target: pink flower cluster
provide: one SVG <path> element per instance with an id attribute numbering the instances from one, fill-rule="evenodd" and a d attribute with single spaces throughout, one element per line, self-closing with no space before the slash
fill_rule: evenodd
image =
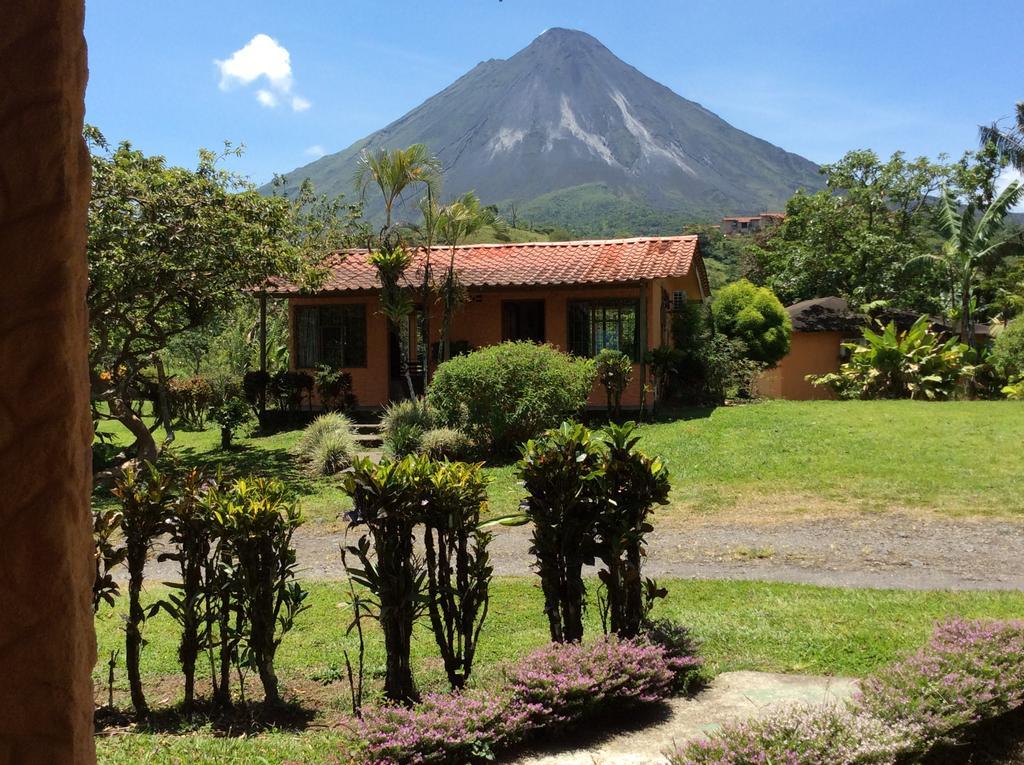
<path id="1" fill-rule="evenodd" d="M 432 694 L 413 708 L 382 706 L 366 710 L 355 731 L 362 742 L 361 761 L 370 765 L 457 765 L 491 758 L 493 752 L 521 740 L 533 731 L 579 721 L 600 707 L 613 704 L 625 705 L 657 701 L 670 696 L 678 685 L 678 673 L 693 673 L 701 661 L 695 657 L 669 656 L 662 647 L 640 640 L 630 641 L 607 637 L 584 644 L 553 644 L 528 655 L 509 671 L 509 685 L 495 692 L 469 691 L 458 694 Z"/>
<path id="2" fill-rule="evenodd" d="M 552 644 L 527 656 L 509 676 L 515 698 L 542 709 L 542 718 L 537 724 L 557 724 L 579 719 L 611 701 L 620 704 L 653 702 L 671 696 L 677 671 L 691 671 L 701 664 L 697 657 L 677 658 L 667 656 L 664 648 L 642 641 L 626 641 L 610 636 L 585 644 Z"/>
<path id="3" fill-rule="evenodd" d="M 908 722 L 920 726 L 926 747 L 941 742 L 954 742 L 964 730 L 977 723 L 1006 713 L 1024 704 L 1024 621 L 973 621 L 954 619 L 937 626 L 930 641 L 913 655 L 880 670 L 863 680 L 856 702 L 861 709 L 883 720 Z"/>
<path id="4" fill-rule="evenodd" d="M 929 642 L 913 655 L 877 671 L 861 681 L 861 689 L 849 707 L 799 707 L 782 710 L 763 719 L 726 726 L 703 741 L 696 741 L 666 754 L 673 765 L 890 765 L 924 753 L 940 742 L 955 743 L 973 725 L 1024 705 L 1024 622 L 988 622 L 953 619 L 937 626 Z"/>
<path id="5" fill-rule="evenodd" d="M 365 745 L 366 762 L 370 765 L 466 763 L 476 757 L 485 757 L 500 746 L 514 743 L 525 735 L 536 711 L 514 700 L 511 694 L 467 691 L 459 694 L 429 694 L 416 707 L 380 706 L 366 710 L 357 730 Z"/>
<path id="6" fill-rule="evenodd" d="M 906 755 L 914 752 L 918 732 L 910 726 L 885 722 L 867 715 L 858 715 L 840 706 L 795 706 L 782 709 L 764 718 L 725 727 L 707 739 L 696 741 L 666 754 L 671 765 L 896 765 Z"/>

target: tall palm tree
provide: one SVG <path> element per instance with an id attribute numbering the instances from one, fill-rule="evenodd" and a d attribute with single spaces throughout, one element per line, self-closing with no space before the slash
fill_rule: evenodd
<path id="1" fill-rule="evenodd" d="M 428 186 L 427 193 L 420 201 L 419 206 L 423 219 L 417 229 L 422 238 L 424 253 L 420 291 L 420 301 L 422 308 L 421 330 L 423 334 L 424 353 L 423 366 L 423 389 L 425 393 L 429 383 L 430 357 L 430 312 L 429 307 L 433 274 L 431 260 L 432 250 L 437 238 L 441 223 L 442 208 L 437 202 L 432 188 Z"/>
<path id="2" fill-rule="evenodd" d="M 390 229 L 394 204 L 406 189 L 420 182 L 435 192 L 440 181 L 441 169 L 439 161 L 424 144 L 418 143 L 403 149 L 398 148 L 390 150 L 385 148 L 367 149 L 360 154 L 354 178 L 355 185 L 364 196 L 369 188 L 374 185 L 379 189 L 385 208 L 386 228 Z"/>
<path id="3" fill-rule="evenodd" d="M 439 185 L 441 169 L 439 160 L 431 154 L 425 144 L 414 144 L 404 149 L 391 149 L 381 148 L 364 150 L 358 160 L 354 181 L 363 197 L 372 185 L 379 189 L 385 210 L 385 227 L 380 233 L 379 242 L 370 260 L 377 270 L 382 287 L 382 310 L 398 338 L 402 367 L 411 398 L 416 396 L 409 369 L 409 337 L 408 318 L 413 310 L 413 302 L 406 293 L 405 272 L 412 261 L 402 241 L 392 229 L 392 220 L 394 204 L 406 190 L 418 184 L 424 184 L 430 192 Z"/>
<path id="4" fill-rule="evenodd" d="M 1018 171 L 1024 172 L 1024 102 L 1017 102 L 1015 109 L 1015 126 L 1004 130 L 997 123 L 979 128 L 979 135 L 982 145 L 992 142 L 999 151 L 1010 163 Z"/>
<path id="5" fill-rule="evenodd" d="M 450 258 L 442 281 L 437 285 L 438 299 L 442 306 L 442 321 L 440 347 L 440 361 L 447 361 L 450 357 L 450 330 L 455 311 L 466 299 L 465 289 L 459 280 L 455 265 L 456 246 L 485 226 L 492 226 L 498 239 L 507 240 L 507 226 L 492 207 L 483 207 L 475 193 L 471 191 L 440 209 L 438 226 L 441 239 L 450 247 Z"/>
<path id="6" fill-rule="evenodd" d="M 980 214 L 974 202 L 962 205 L 948 190 L 944 191 L 937 210 L 940 228 L 947 238 L 940 255 L 923 256 L 937 261 L 944 266 L 950 280 L 952 304 L 959 310 L 961 340 L 974 348 L 975 344 L 975 323 L 976 301 L 974 291 L 978 281 L 980 265 L 989 254 L 1006 243 L 1007 237 L 1004 225 L 1005 217 L 1024 197 L 1024 184 L 1014 181 Z"/>

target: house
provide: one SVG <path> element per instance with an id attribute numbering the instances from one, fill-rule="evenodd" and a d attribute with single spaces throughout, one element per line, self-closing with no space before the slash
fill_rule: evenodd
<path id="1" fill-rule="evenodd" d="M 592 357 L 604 347 L 628 352 L 634 363 L 633 379 L 623 396 L 623 406 L 639 407 L 647 372 L 643 359 L 646 350 L 670 342 L 670 313 L 684 301 L 704 301 L 710 293 L 697 235 L 603 240 L 467 245 L 454 248 L 455 267 L 469 299 L 454 316 L 450 337 L 453 353 L 510 340 L 527 340 L 551 345 L 580 356 Z M 406 365 L 420 372 L 430 349 L 429 362 L 435 368 L 441 311 L 433 299 L 429 307 L 429 343 L 422 336 L 421 305 L 402 329 L 409 339 L 409 359 L 401 359 L 398 340 L 380 310 L 378 277 L 365 249 L 334 253 L 327 261 L 328 276 L 318 291 L 304 294 L 294 283 L 274 282 L 266 296 L 288 299 L 291 368 L 311 372 L 323 363 L 350 373 L 359 407 L 378 407 L 405 396 L 404 375 Z M 452 248 L 436 247 L 430 255 L 432 274 L 439 279 L 452 254 Z M 408 271 L 410 287 L 420 284 L 427 254 L 419 248 Z M 590 403 L 596 407 L 604 404 L 603 390 L 594 390 Z"/>
<path id="2" fill-rule="evenodd" d="M 719 226 L 722 233 L 726 235 L 755 233 L 765 229 L 772 225 L 776 225 L 784 219 L 786 213 L 780 212 L 766 212 L 755 216 L 739 216 L 723 217 Z"/>
<path id="3" fill-rule="evenodd" d="M 838 371 L 840 367 L 849 357 L 850 351 L 844 344 L 861 340 L 864 327 L 870 325 L 872 319 L 865 314 L 853 311 L 846 300 L 840 297 L 831 296 L 802 301 L 786 307 L 793 326 L 790 351 L 775 367 L 766 371 L 758 378 L 755 387 L 758 394 L 766 397 L 793 400 L 815 400 L 836 398 L 827 386 L 815 386 L 805 378 L 809 375 L 818 376 Z M 876 314 L 876 318 L 884 323 L 893 322 L 900 331 L 906 331 L 921 315 L 915 312 L 897 309 L 884 309 Z M 958 329 L 939 317 L 931 317 L 930 331 L 940 334 L 955 334 Z M 980 343 L 986 343 L 989 337 L 989 325 L 979 324 L 975 326 L 975 338 Z"/>

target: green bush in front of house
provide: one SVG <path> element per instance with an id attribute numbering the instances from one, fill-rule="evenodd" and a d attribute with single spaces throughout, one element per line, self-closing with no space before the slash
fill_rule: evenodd
<path id="1" fill-rule="evenodd" d="M 748 358 L 773 366 L 789 352 L 791 339 L 792 322 L 783 305 L 770 289 L 756 286 L 744 278 L 725 287 L 718 292 L 711 305 L 711 313 L 716 331 L 733 340 L 739 340 L 746 346 Z"/>
<path id="2" fill-rule="evenodd" d="M 428 390 L 428 399 L 440 425 L 459 429 L 483 450 L 495 454 L 512 454 L 518 445 L 578 414 L 585 406 L 595 380 L 594 364 L 589 360 L 569 356 L 548 345 L 539 345 L 528 342 L 508 342 L 483 348 L 464 356 L 453 358 L 438 368 Z"/>

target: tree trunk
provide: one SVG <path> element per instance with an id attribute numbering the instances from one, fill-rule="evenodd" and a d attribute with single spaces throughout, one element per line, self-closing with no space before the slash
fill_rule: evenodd
<path id="1" fill-rule="evenodd" d="M 140 627 L 145 617 L 141 602 L 141 592 L 146 554 L 145 546 L 140 550 L 134 547 L 128 553 L 129 581 L 129 613 L 125 629 L 126 639 L 126 670 L 129 680 L 131 701 L 138 720 L 143 720 L 148 716 L 149 712 L 141 680 L 140 667 L 140 659 L 142 640 Z"/>
<path id="2" fill-rule="evenodd" d="M 389 700 L 399 703 L 408 704 L 417 701 L 419 697 L 416 689 L 409 659 L 411 647 L 411 625 L 407 625 L 404 619 L 390 621 L 383 623 L 386 653 L 385 695 Z"/>

